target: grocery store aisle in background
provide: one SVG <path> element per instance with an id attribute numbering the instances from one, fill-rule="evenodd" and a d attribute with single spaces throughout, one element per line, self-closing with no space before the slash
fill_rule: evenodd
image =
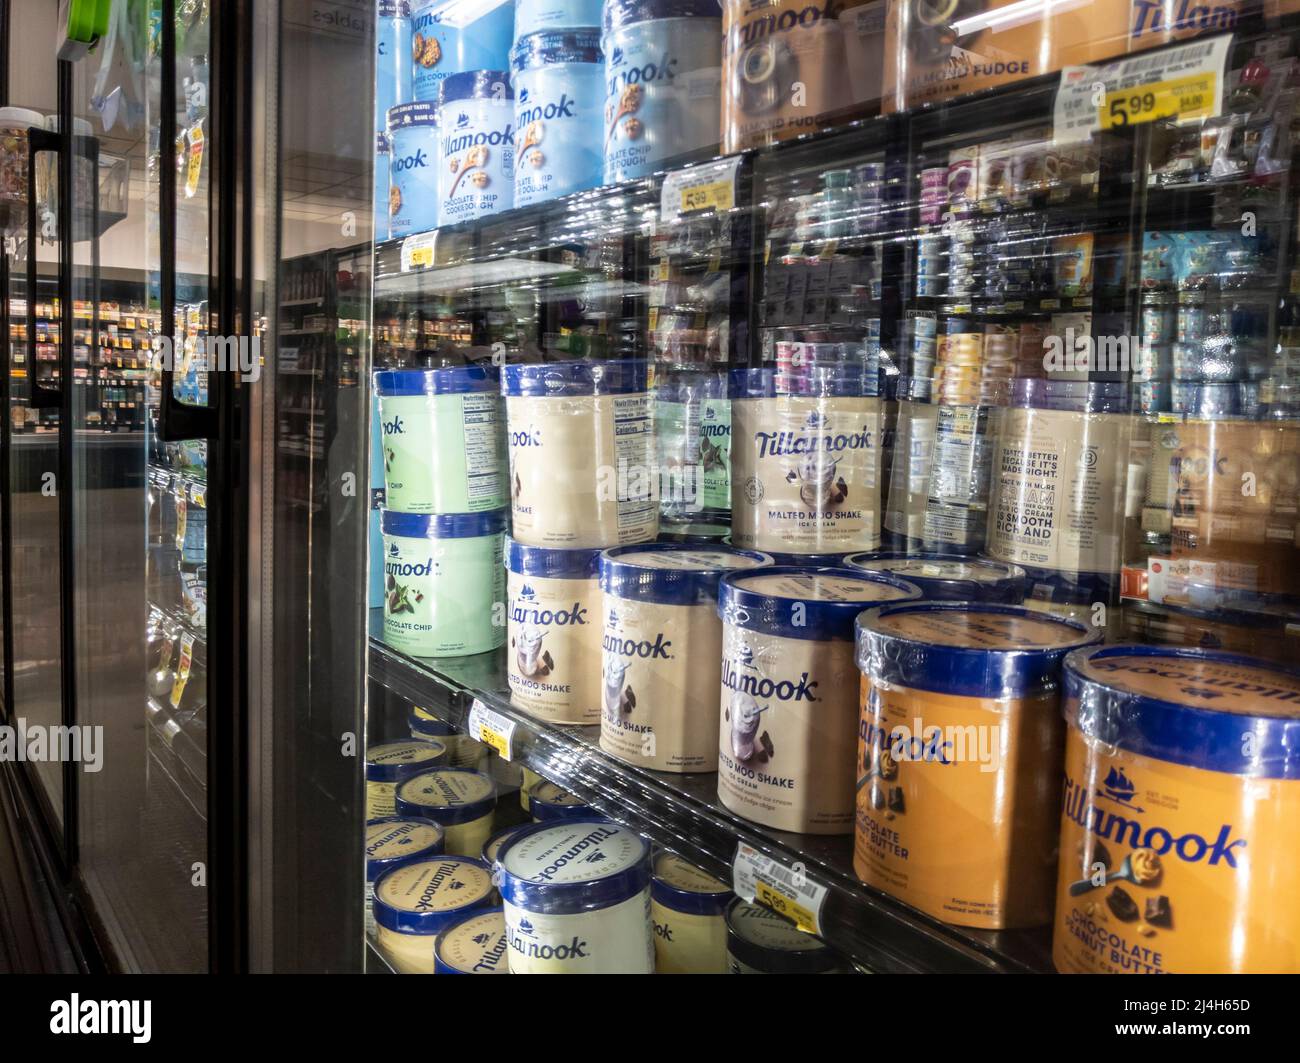
<path id="1" fill-rule="evenodd" d="M 7 765 L 0 765 L 0 974 L 23 973 L 77 973 L 81 968 L 59 918 L 50 886 L 20 825 L 11 788 L 14 784 Z"/>

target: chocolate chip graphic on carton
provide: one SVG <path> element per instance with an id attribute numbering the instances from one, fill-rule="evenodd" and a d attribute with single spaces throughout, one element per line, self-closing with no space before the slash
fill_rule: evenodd
<path id="1" fill-rule="evenodd" d="M 901 786 L 890 786 L 888 794 L 888 807 L 891 811 L 899 813 L 905 812 L 905 803 L 903 789 Z"/>
<path id="2" fill-rule="evenodd" d="M 1131 895 L 1121 887 L 1115 886 L 1106 899 L 1106 904 L 1115 917 L 1125 922 L 1135 921 L 1139 915 L 1138 905 Z"/>
<path id="3" fill-rule="evenodd" d="M 1149 925 L 1166 928 L 1172 928 L 1172 911 L 1168 895 L 1159 895 L 1155 897 L 1148 897 L 1145 902 L 1144 919 Z"/>

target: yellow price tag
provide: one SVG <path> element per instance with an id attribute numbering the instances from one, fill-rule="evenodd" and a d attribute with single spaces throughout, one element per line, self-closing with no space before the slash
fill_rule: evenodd
<path id="1" fill-rule="evenodd" d="M 1217 73 L 1213 71 L 1202 71 L 1186 76 L 1109 92 L 1103 99 L 1100 110 L 1100 127 L 1106 129 L 1144 123 L 1171 117 L 1195 118 L 1212 115 L 1216 99 Z"/>
<path id="2" fill-rule="evenodd" d="M 815 934 L 817 930 L 814 914 L 803 905 L 763 881 L 756 883 L 756 900 L 780 914 L 792 920 L 800 930 Z"/>
<path id="3" fill-rule="evenodd" d="M 509 759 L 511 752 L 509 742 L 506 738 L 488 726 L 480 725 L 480 740 L 487 745 L 503 758 Z"/>
<path id="4" fill-rule="evenodd" d="M 711 207 L 719 211 L 731 209 L 734 205 L 734 192 L 732 182 L 728 180 L 686 187 L 681 190 L 681 212 L 700 210 Z"/>
<path id="5" fill-rule="evenodd" d="M 433 247 L 425 245 L 413 248 L 410 257 L 411 268 L 420 268 L 432 265 L 433 259 Z"/>

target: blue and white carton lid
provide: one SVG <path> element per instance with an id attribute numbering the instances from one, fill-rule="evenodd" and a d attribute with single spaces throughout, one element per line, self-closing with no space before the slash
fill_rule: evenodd
<path id="1" fill-rule="evenodd" d="M 603 7 L 602 26 L 606 34 L 637 23 L 676 18 L 704 18 L 721 19 L 722 13 L 718 0 L 606 0 Z"/>
<path id="2" fill-rule="evenodd" d="M 773 565 L 773 558 L 765 553 L 722 546 L 700 546 L 682 543 L 648 543 L 609 548 L 600 557 L 600 583 L 604 591 L 620 599 L 666 605 L 691 605 L 716 602 L 719 582 L 724 573 Z"/>
<path id="3" fill-rule="evenodd" d="M 381 513 L 381 530 L 384 535 L 431 540 L 487 537 L 502 534 L 506 531 L 508 520 L 508 511 L 504 509 L 469 514 L 414 514 L 385 509 Z"/>
<path id="4" fill-rule="evenodd" d="M 570 361 L 528 364 L 507 364 L 502 371 L 502 390 L 507 397 L 579 397 L 645 393 L 648 387 L 648 364 L 644 359 L 610 360 L 579 359 Z"/>
<path id="5" fill-rule="evenodd" d="M 879 603 L 918 600 L 922 593 L 915 584 L 888 574 L 838 567 L 808 568 L 796 566 L 773 566 L 753 571 L 726 574 L 719 584 L 718 611 L 724 622 L 756 633 L 779 637 L 821 641 L 834 639 L 851 640 L 854 636 L 854 620 L 860 612 Z"/>
<path id="6" fill-rule="evenodd" d="M 709 916 L 721 916 L 734 898 L 731 888 L 675 854 L 664 851 L 655 856 L 653 863 L 652 900 L 666 909 L 690 915 Z"/>
<path id="7" fill-rule="evenodd" d="M 597 817 L 538 824 L 519 832 L 502 848 L 496 865 L 502 899 L 513 907 L 540 914 L 579 914 L 616 905 L 648 890 L 651 882 L 650 847 L 631 829 Z"/>
<path id="8" fill-rule="evenodd" d="M 462 856 L 442 855 L 385 871 L 375 883 L 373 905 L 375 922 L 381 927 L 394 932 L 421 935 L 434 935 L 469 912 L 489 906 L 493 898 L 492 871 L 481 860 Z"/>
<path id="9" fill-rule="evenodd" d="M 368 821 L 366 827 L 366 844 L 365 849 L 367 882 L 373 882 L 386 870 L 439 855 L 443 852 L 445 837 L 444 829 L 430 820 L 393 816 Z"/>
<path id="10" fill-rule="evenodd" d="M 450 74 L 439 83 L 438 109 L 457 102 L 479 100 L 509 102 L 513 100 L 513 91 L 508 70 L 478 70 Z"/>
<path id="11" fill-rule="evenodd" d="M 507 570 L 517 575 L 539 578 L 593 580 L 599 577 L 600 548 L 556 548 L 527 546 L 507 536 L 504 543 L 504 559 Z"/>
<path id="12" fill-rule="evenodd" d="M 548 30 L 530 34 L 519 39 L 512 49 L 511 58 L 512 72 L 517 73 L 529 68 L 574 63 L 603 64 L 599 29 L 592 28 L 575 28 L 566 30 Z"/>
<path id="13" fill-rule="evenodd" d="M 369 747 L 366 752 L 365 777 L 367 781 L 382 782 L 397 781 L 438 766 L 445 762 L 448 752 L 447 745 L 434 738 L 411 739 L 388 742 Z"/>
<path id="14" fill-rule="evenodd" d="M 374 373 L 375 390 L 381 398 L 443 395 L 491 392 L 499 390 L 499 374 L 495 366 L 462 365 L 437 368 L 413 368 L 378 371 Z"/>
<path id="15" fill-rule="evenodd" d="M 467 769 L 445 768 L 422 773 L 406 780 L 397 787 L 395 802 L 398 815 L 431 819 L 444 826 L 471 822 L 491 813 L 496 803 L 496 786 L 487 774 Z"/>
<path id="16" fill-rule="evenodd" d="M 581 799 L 549 781 L 542 781 L 529 792 L 529 812 L 539 822 L 566 819 L 585 819 L 596 815 L 595 811 Z"/>

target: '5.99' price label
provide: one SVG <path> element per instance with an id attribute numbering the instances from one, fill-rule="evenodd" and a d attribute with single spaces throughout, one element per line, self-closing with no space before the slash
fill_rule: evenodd
<path id="1" fill-rule="evenodd" d="M 1215 112 L 1217 80 L 1216 72 L 1204 72 L 1194 76 L 1156 83 L 1135 89 L 1124 89 L 1107 93 L 1101 106 L 1100 123 L 1103 129 L 1115 128 L 1173 117 L 1189 118 L 1210 116 Z"/>

